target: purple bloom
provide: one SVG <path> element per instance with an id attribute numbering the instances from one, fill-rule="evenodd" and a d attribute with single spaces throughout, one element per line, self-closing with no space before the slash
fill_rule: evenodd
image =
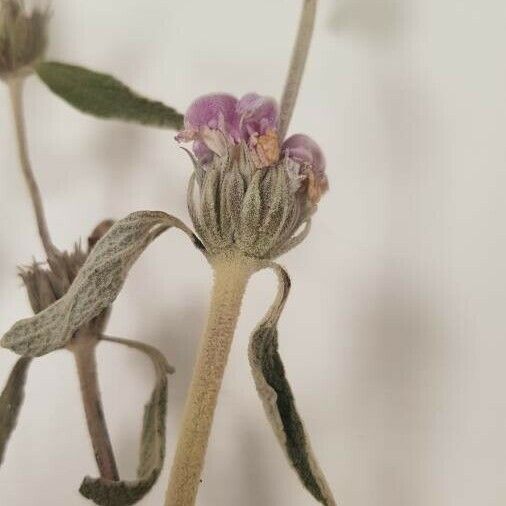
<path id="1" fill-rule="evenodd" d="M 193 150 L 199 161 L 204 164 L 211 162 L 215 154 L 222 157 L 227 151 L 227 144 L 236 145 L 243 141 L 250 147 L 254 162 L 257 167 L 266 167 L 278 162 L 280 152 L 276 129 L 278 118 L 277 106 L 274 100 L 254 93 L 246 94 L 239 102 L 233 95 L 223 94 L 211 94 L 200 97 L 191 104 L 185 116 L 184 130 L 177 135 L 176 139 L 180 142 L 194 141 Z"/>
<path id="2" fill-rule="evenodd" d="M 326 164 L 324 155 L 318 144 L 308 136 L 303 134 L 295 134 L 288 138 L 283 144 L 281 149 L 283 154 L 302 166 L 305 173 L 308 179 L 308 193 L 310 200 L 314 203 L 318 202 L 321 196 L 328 188 L 328 180 L 325 171 Z"/>
<path id="3" fill-rule="evenodd" d="M 238 137 L 238 123 L 236 109 L 237 103 L 237 99 L 231 95 L 227 94 L 210 94 L 197 98 L 190 106 L 185 115 L 184 126 L 184 130 L 178 134 L 177 141 L 185 141 L 194 140 L 199 138 L 203 129 L 219 130 L 225 135 L 234 138 Z"/>
<path id="4" fill-rule="evenodd" d="M 312 139 L 303 134 L 293 135 L 286 140 L 281 147 L 277 129 L 279 116 L 277 104 L 274 99 L 254 93 L 248 93 L 239 100 L 228 94 L 210 94 L 197 98 L 190 106 L 185 116 L 184 129 L 175 138 L 180 142 L 193 141 L 193 152 L 202 165 L 211 164 L 216 156 L 220 157 L 233 152 L 241 142 L 248 149 L 254 168 L 266 168 L 274 166 L 278 163 L 281 155 L 286 156 L 296 164 L 297 188 L 303 180 L 309 201 L 316 205 L 322 195 L 328 188 L 328 181 L 325 172 L 325 160 L 322 150 Z"/>
<path id="5" fill-rule="evenodd" d="M 240 127 L 242 136 L 244 140 L 248 141 L 251 136 L 257 136 L 264 135 L 271 130 L 276 130 L 278 122 L 278 109 L 275 100 L 269 97 L 264 97 L 254 93 L 250 93 L 243 96 L 238 103 L 236 109 L 240 119 Z"/>
<path id="6" fill-rule="evenodd" d="M 239 132 L 238 119 L 236 111 L 237 99 L 230 94 L 209 94 L 197 98 L 190 106 L 185 114 L 184 129 L 175 137 L 178 142 L 194 141 L 193 148 L 194 154 L 201 163 L 207 163 L 211 162 L 215 154 L 222 156 L 226 153 L 226 142 L 232 143 L 239 139 Z"/>

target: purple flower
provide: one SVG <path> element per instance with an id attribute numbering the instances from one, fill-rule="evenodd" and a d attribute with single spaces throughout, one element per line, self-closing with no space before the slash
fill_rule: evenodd
<path id="1" fill-rule="evenodd" d="M 274 100 L 254 93 L 246 94 L 239 102 L 234 96 L 226 94 L 212 94 L 203 96 L 195 100 L 190 106 L 185 116 L 184 130 L 177 135 L 176 139 L 180 142 L 194 141 L 193 148 L 194 154 L 201 163 L 205 164 L 211 162 L 215 154 L 222 157 L 227 151 L 227 145 L 236 145 L 243 141 L 247 144 L 251 151 L 253 161 L 258 168 L 272 165 L 278 161 L 280 153 L 276 129 L 278 118 L 277 106 Z"/>
<path id="2" fill-rule="evenodd" d="M 210 94 L 197 98 L 190 106 L 185 116 L 184 129 L 175 138 L 180 142 L 193 141 L 193 152 L 200 163 L 204 165 L 211 164 L 216 156 L 221 157 L 233 152 L 241 142 L 249 152 L 254 168 L 268 168 L 276 165 L 282 155 L 295 162 L 295 176 L 297 188 L 303 180 L 309 201 L 316 204 L 328 187 L 328 181 L 325 171 L 325 160 L 322 150 L 312 139 L 303 134 L 295 134 L 285 140 L 281 147 L 277 129 L 279 116 L 277 104 L 274 99 L 254 93 L 248 93 L 239 100 L 228 94 Z"/>
<path id="3" fill-rule="evenodd" d="M 283 154 L 302 166 L 303 172 L 307 177 L 308 181 L 308 194 L 309 198 L 313 203 L 317 203 L 320 199 L 322 194 L 328 190 L 328 180 L 325 171 L 326 164 L 324 155 L 318 144 L 308 136 L 303 134 L 295 134 L 288 138 L 283 144 L 281 150 Z"/>
<path id="4" fill-rule="evenodd" d="M 233 142 L 240 137 L 236 109 L 238 99 L 228 94 L 209 94 L 198 98 L 192 103 L 186 113 L 184 121 L 184 129 L 175 137 L 178 142 L 194 141 L 193 148 L 196 157 L 203 163 L 208 163 L 213 160 L 214 153 L 223 156 L 226 152 L 226 142 Z"/>
<path id="5" fill-rule="evenodd" d="M 270 130 L 276 130 L 278 122 L 278 109 L 275 100 L 269 97 L 264 97 L 254 93 L 250 93 L 243 96 L 237 104 L 236 109 L 240 119 L 239 123 L 243 139 L 248 141 L 251 136 L 257 136 L 264 135 Z"/>
<path id="6" fill-rule="evenodd" d="M 194 140 L 198 135 L 201 129 L 206 127 L 215 130 L 220 130 L 223 134 L 236 135 L 238 130 L 237 113 L 236 114 L 237 99 L 231 95 L 227 94 L 209 94 L 197 98 L 190 106 L 185 115 L 184 123 L 185 129 L 178 135 L 178 139 L 185 140 Z"/>

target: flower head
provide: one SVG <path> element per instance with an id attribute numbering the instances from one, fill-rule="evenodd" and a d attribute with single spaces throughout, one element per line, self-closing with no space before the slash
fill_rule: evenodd
<path id="1" fill-rule="evenodd" d="M 23 0 L 0 0 L 0 78 L 4 78 L 31 73 L 31 67 L 43 57 L 47 44 L 47 27 L 49 15 L 47 9 L 33 8 L 30 12 L 26 9 Z"/>
<path id="2" fill-rule="evenodd" d="M 208 251 L 212 253 L 234 246 L 251 256 L 271 258 L 294 246 L 297 242 L 294 237 L 302 224 L 308 222 L 321 196 L 328 187 L 323 153 L 317 144 L 304 134 L 293 135 L 283 143 L 279 135 L 279 113 L 275 99 L 250 92 L 239 99 L 227 94 L 210 94 L 196 99 L 190 106 L 185 116 L 184 129 L 175 138 L 180 142 L 193 142 L 193 153 L 196 159 L 196 178 L 201 188 L 201 197 L 195 201 L 192 188 L 188 202 L 195 226 Z"/>
<path id="3" fill-rule="evenodd" d="M 329 186 L 325 173 L 325 158 L 319 146 L 310 138 L 303 134 L 296 134 L 287 139 L 281 147 L 278 131 L 279 113 L 275 100 L 255 93 L 248 93 L 239 100 L 228 94 L 210 94 L 197 98 L 190 106 L 185 116 L 184 129 L 175 138 L 180 142 L 193 141 L 193 151 L 198 161 L 204 165 L 209 165 L 217 157 L 221 158 L 237 150 L 237 146 L 245 145 L 255 167 L 264 169 L 275 166 L 283 155 L 295 162 L 295 174 L 290 175 L 299 180 L 308 179 L 308 197 L 315 204 Z"/>

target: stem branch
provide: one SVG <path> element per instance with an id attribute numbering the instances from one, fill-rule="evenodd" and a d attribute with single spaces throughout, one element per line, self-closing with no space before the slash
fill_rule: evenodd
<path id="1" fill-rule="evenodd" d="M 318 0 L 304 0 L 298 31 L 294 46 L 287 78 L 281 102 L 280 113 L 280 122 L 279 133 L 280 139 L 284 139 L 288 130 L 289 124 L 291 120 L 301 83 L 308 54 L 314 29 L 315 20 Z"/>
<path id="2" fill-rule="evenodd" d="M 184 412 L 181 430 L 171 472 L 166 498 L 165 506 L 193 506 L 195 503 L 216 405 L 241 306 L 243 295 L 249 278 L 256 268 L 254 262 L 242 257 L 229 256 L 213 262 L 214 272 L 214 283 L 206 328 L 202 337 Z"/>
<path id="3" fill-rule="evenodd" d="M 20 78 L 11 78 L 8 83 L 15 127 L 19 158 L 23 174 L 27 185 L 34 210 L 38 229 L 41 240 L 46 253 L 49 258 L 57 256 L 59 252 L 52 242 L 46 221 L 42 199 L 31 165 L 28 152 L 28 147 L 23 107 L 23 80 Z"/>
<path id="4" fill-rule="evenodd" d="M 73 340 L 70 348 L 74 355 L 76 364 L 85 414 L 89 432 L 97 464 L 101 477 L 113 481 L 118 481 L 119 477 L 114 455 L 104 415 L 98 381 L 96 364 L 95 350 L 98 338 L 85 331 L 79 330 Z"/>

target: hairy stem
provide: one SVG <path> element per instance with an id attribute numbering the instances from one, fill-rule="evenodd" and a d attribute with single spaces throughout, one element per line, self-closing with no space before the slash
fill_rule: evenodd
<path id="1" fill-rule="evenodd" d="M 114 481 L 120 480 L 104 415 L 98 381 L 95 351 L 98 340 L 95 335 L 79 330 L 74 338 L 70 347 L 74 355 L 76 364 L 87 425 L 99 471 L 102 478 Z"/>
<path id="2" fill-rule="evenodd" d="M 297 35 L 294 46 L 287 78 L 281 102 L 280 115 L 280 124 L 279 131 L 280 139 L 284 139 L 288 130 L 289 124 L 291 120 L 301 83 L 308 54 L 314 29 L 315 20 L 318 0 L 303 0 L 303 7 Z"/>
<path id="3" fill-rule="evenodd" d="M 214 269 L 214 282 L 206 328 L 202 337 L 184 412 L 181 430 L 171 472 L 166 498 L 165 506 L 191 506 L 195 504 L 215 409 L 233 337 L 240 311 L 243 296 L 248 280 L 256 268 L 255 262 L 240 256 L 229 255 L 212 262 Z"/>
<path id="4" fill-rule="evenodd" d="M 45 252 L 49 258 L 57 256 L 59 252 L 52 242 L 46 221 L 42 199 L 31 165 L 28 152 L 28 147 L 23 107 L 23 78 L 13 78 L 8 81 L 12 109 L 15 126 L 19 158 L 23 174 L 27 185 L 34 210 L 39 233 Z"/>

